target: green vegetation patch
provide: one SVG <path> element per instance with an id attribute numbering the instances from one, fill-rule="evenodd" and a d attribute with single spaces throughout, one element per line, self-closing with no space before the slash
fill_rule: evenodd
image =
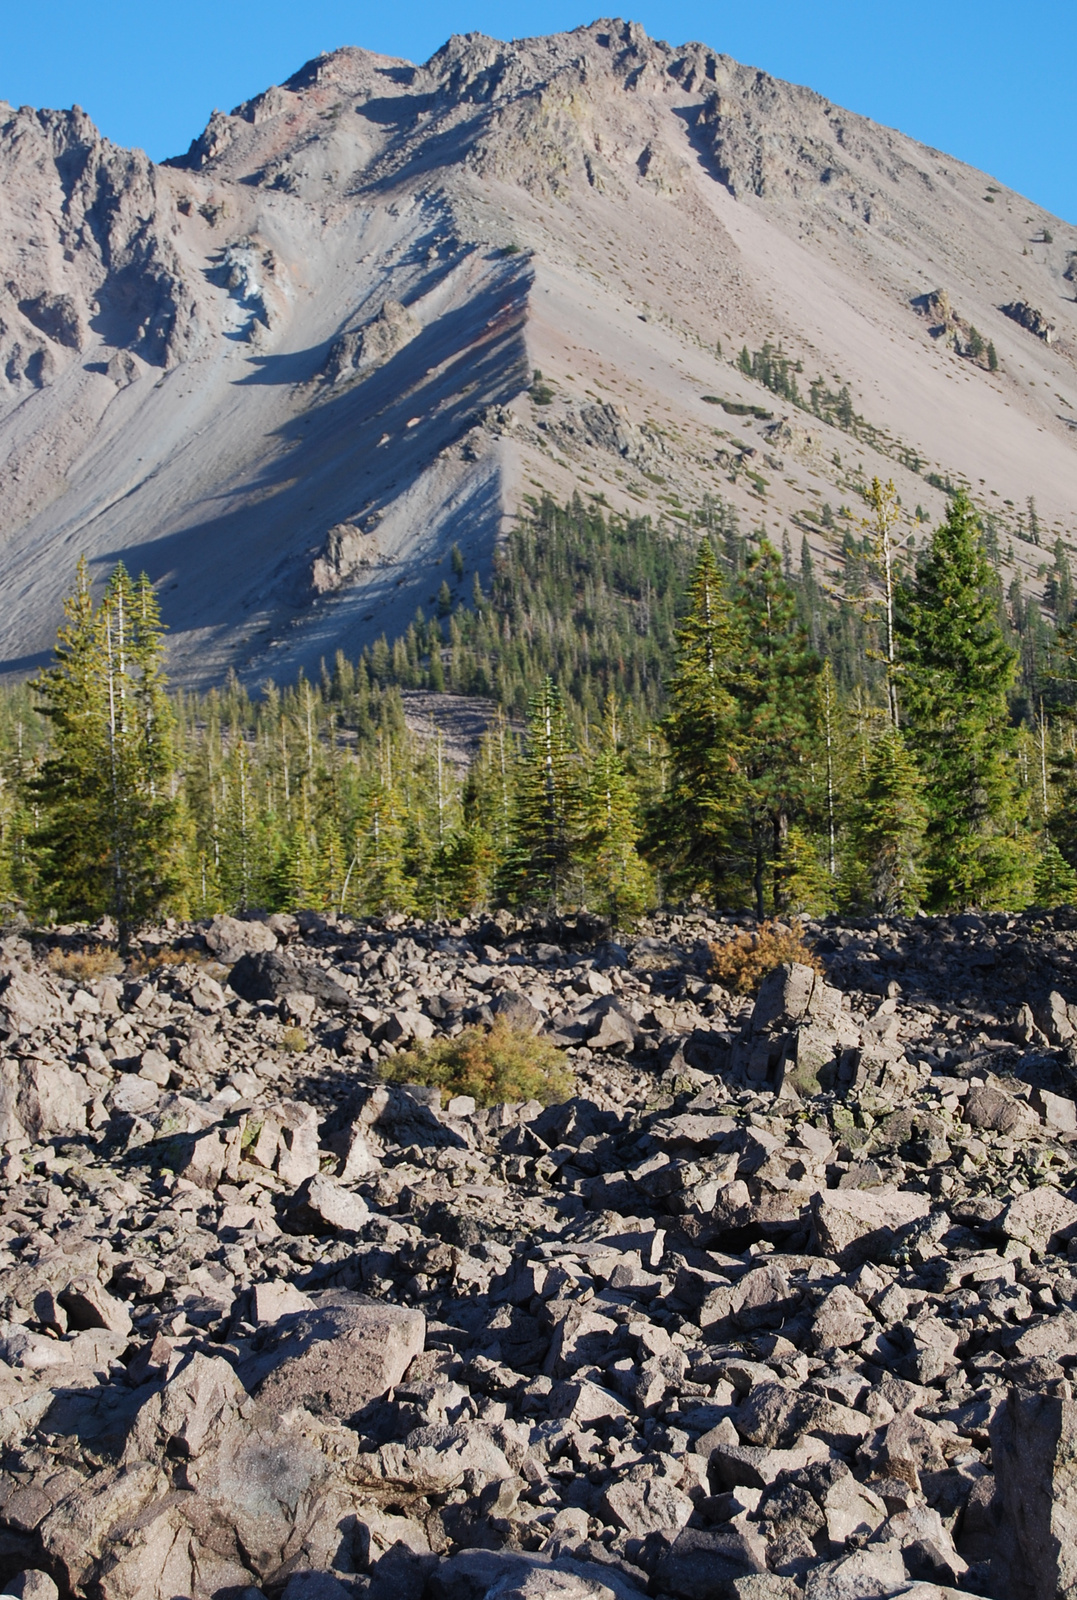
<path id="1" fill-rule="evenodd" d="M 483 1106 L 531 1100 L 549 1104 L 570 1098 L 574 1081 L 560 1049 L 500 1019 L 489 1030 L 473 1027 L 452 1038 L 441 1038 L 417 1044 L 412 1050 L 392 1056 L 382 1069 L 386 1081 L 437 1086 L 445 1103 L 457 1094 L 470 1096 Z"/>

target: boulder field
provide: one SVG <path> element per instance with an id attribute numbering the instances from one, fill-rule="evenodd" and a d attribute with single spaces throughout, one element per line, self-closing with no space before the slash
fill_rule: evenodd
<path id="1" fill-rule="evenodd" d="M 736 933 L 734 918 L 659 916 L 617 941 L 595 923 L 525 925 L 505 916 L 446 925 L 353 922 L 305 913 L 156 928 L 122 971 L 101 929 L 7 930 L 0 953 L 0 1584 L 21 1600 L 347 1600 L 658 1600 L 858 1600 L 881 1596 L 1052 1600 L 1077 1586 L 1077 967 L 1077 919 L 1065 914 L 808 923 L 819 967 L 786 964 L 745 999 L 712 981 L 710 947 Z M 382 1077 L 400 1049 L 498 1019 L 559 1045 L 575 1081 L 565 1102 L 494 1105 Z"/>

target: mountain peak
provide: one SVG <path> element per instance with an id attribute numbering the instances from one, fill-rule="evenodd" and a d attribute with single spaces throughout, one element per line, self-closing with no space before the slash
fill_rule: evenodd
<path id="1" fill-rule="evenodd" d="M 603 19 L 566 34 L 504 42 L 476 33 L 455 36 L 419 65 L 348 46 L 321 56 L 229 113 L 215 112 L 185 156 L 163 166 L 107 143 L 83 112 L 1 111 L 0 474 L 10 533 L 0 564 L 6 667 L 18 671 L 51 641 L 75 552 L 104 567 L 121 555 L 160 584 L 178 675 L 208 681 L 232 666 L 256 682 L 402 629 L 433 593 L 453 542 L 482 576 L 524 494 L 591 492 L 612 508 L 685 528 L 706 497 L 797 548 L 805 538 L 823 572 L 837 569 L 864 484 L 893 475 L 906 509 L 937 515 L 949 484 L 967 483 L 1013 556 L 1005 573 L 1036 593 L 1041 560 L 1021 508 L 1034 495 L 1043 530 L 1070 538 L 1077 487 L 1077 338 L 1072 271 L 1077 232 L 973 169 L 702 44 L 668 45 L 629 20 Z M 947 317 L 926 314 L 938 290 L 946 293 Z"/>

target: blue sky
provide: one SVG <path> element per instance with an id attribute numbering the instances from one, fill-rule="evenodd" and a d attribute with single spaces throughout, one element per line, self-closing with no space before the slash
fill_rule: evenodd
<path id="1" fill-rule="evenodd" d="M 1077 164 L 1074 160 L 1074 80 L 1077 63 L 1077 6 L 1070 0 L 1028 0 L 1021 6 L 990 0 L 952 0 L 946 5 L 869 0 L 767 0 L 766 6 L 637 0 L 628 13 L 653 35 L 676 43 L 695 38 L 776 75 L 809 85 L 830 98 L 974 164 L 1077 224 Z M 194 0 L 170 6 L 145 0 L 53 0 L 47 7 L 22 0 L 0 0 L 0 96 L 20 105 L 83 106 L 107 135 L 118 143 L 140 145 L 157 159 L 183 151 L 215 107 L 226 109 L 286 76 L 319 51 L 350 43 L 421 62 L 452 32 L 481 31 L 506 39 L 566 29 L 591 21 L 595 14 L 576 0 L 531 0 L 508 7 L 483 0 L 402 0 L 376 5 L 335 0 Z"/>

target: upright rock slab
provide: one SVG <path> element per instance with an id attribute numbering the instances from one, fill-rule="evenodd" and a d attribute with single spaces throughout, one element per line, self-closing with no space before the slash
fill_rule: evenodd
<path id="1" fill-rule="evenodd" d="M 1077 1594 L 1077 1403 L 1057 1395 L 1012 1388 L 991 1425 L 991 1445 L 1001 1513 L 998 1542 L 991 1559 L 992 1592 L 1009 1600 L 1052 1600 Z"/>

